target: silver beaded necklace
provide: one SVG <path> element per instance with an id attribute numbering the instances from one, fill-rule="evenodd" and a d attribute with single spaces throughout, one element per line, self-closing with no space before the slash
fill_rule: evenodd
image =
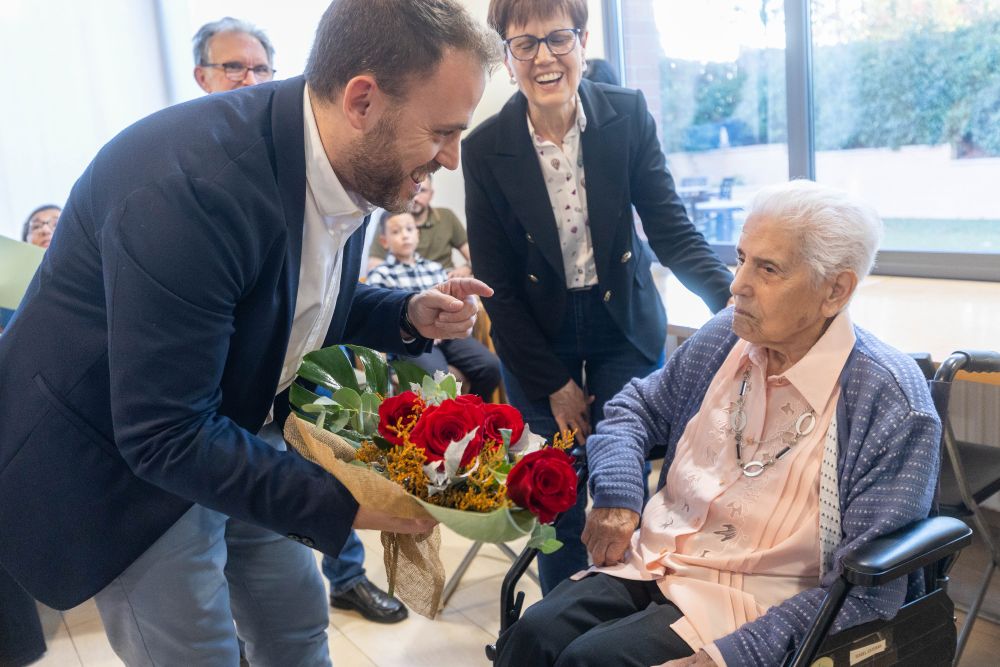
<path id="1" fill-rule="evenodd" d="M 814 412 L 810 410 L 800 415 L 795 422 L 794 432 L 788 432 L 788 444 L 772 457 L 768 454 L 762 460 L 754 460 L 744 463 L 742 455 L 743 433 L 748 421 L 745 410 L 745 397 L 751 389 L 750 378 L 752 365 L 748 365 L 742 379 L 737 400 L 730 419 L 730 424 L 734 432 L 737 462 L 744 475 L 751 478 L 761 475 L 764 471 L 786 455 L 797 443 L 801 438 L 811 433 L 815 427 L 817 420 Z"/>

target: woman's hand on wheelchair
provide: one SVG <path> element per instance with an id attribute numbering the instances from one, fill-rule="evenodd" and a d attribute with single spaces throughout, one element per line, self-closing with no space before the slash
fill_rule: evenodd
<path id="1" fill-rule="evenodd" d="M 631 510 L 622 508 L 595 508 L 588 516 L 581 538 L 587 549 L 594 564 L 598 566 L 608 566 L 622 562 L 631 543 L 631 537 L 639 523 L 639 514 Z"/>

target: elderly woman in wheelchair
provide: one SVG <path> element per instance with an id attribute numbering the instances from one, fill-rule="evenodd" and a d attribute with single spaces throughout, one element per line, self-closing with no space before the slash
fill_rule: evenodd
<path id="1" fill-rule="evenodd" d="M 857 286 L 872 267 L 881 232 L 878 215 L 846 195 L 804 180 L 762 190 L 754 201 L 737 246 L 738 265 L 731 289 L 735 306 L 719 314 L 674 353 L 664 369 L 630 383 L 605 407 L 605 418 L 587 444 L 593 508 L 582 536 L 595 566 L 558 586 L 499 637 L 497 665 L 518 666 L 780 665 L 804 635 L 828 587 L 838 576 L 839 559 L 852 549 L 928 515 L 938 473 L 940 424 L 924 378 L 913 361 L 853 324 L 846 309 Z M 875 587 L 854 587 L 836 619 L 834 631 L 897 614 L 907 592 L 906 579 Z M 655 445 L 666 449 L 659 490 L 642 509 L 644 458 Z"/>

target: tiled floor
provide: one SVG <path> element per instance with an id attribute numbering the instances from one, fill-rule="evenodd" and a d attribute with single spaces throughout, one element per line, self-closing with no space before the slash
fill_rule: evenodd
<path id="1" fill-rule="evenodd" d="M 366 622 L 354 613 L 332 610 L 329 637 L 332 658 L 337 667 L 463 667 L 488 664 L 484 652 L 485 644 L 494 640 L 499 629 L 499 587 L 510 561 L 495 548 L 488 545 L 483 548 L 444 612 L 434 622 L 415 615 L 400 624 L 387 626 Z M 42 611 L 49 648 L 39 667 L 106 667 L 122 665 L 109 648 L 93 601 L 66 612 Z M 981 618 L 976 624 L 972 639 L 962 662 L 962 667 L 992 667 L 1000 663 L 1000 626 Z M 446 530 L 443 534 L 442 558 L 447 572 L 454 571 L 470 543 Z M 364 530 L 362 537 L 368 551 L 369 576 L 381 586 L 385 585 L 385 573 L 380 561 L 381 549 L 377 535 Z M 538 587 L 525 577 L 523 583 L 528 605 L 540 598 Z"/>

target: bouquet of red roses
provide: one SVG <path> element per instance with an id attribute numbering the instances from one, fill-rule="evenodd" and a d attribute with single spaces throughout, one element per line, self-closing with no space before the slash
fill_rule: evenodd
<path id="1" fill-rule="evenodd" d="M 286 427 L 286 439 L 309 459 L 314 460 L 345 483 L 357 500 L 405 517 L 430 516 L 465 537 L 482 542 L 505 542 L 530 534 L 529 544 L 547 553 L 559 548 L 551 522 L 576 502 L 577 477 L 566 448 L 572 443 L 572 433 L 555 434 L 551 446 L 528 429 L 519 411 L 509 405 L 487 404 L 474 395 L 461 395 L 455 377 L 438 373 L 433 379 L 416 366 L 400 361 L 390 362 L 403 391 L 389 397 L 389 366 L 380 355 L 364 347 L 348 346 L 363 363 L 365 379 L 361 382 L 341 348 L 329 348 L 306 355 L 298 376 L 327 389 L 328 397 L 293 384 L 290 401 L 297 412 Z M 391 579 L 399 566 L 401 535 L 382 539 L 387 546 L 386 560 Z M 428 568 L 439 568 L 435 553 L 427 560 L 433 545 L 414 557 Z M 430 582 L 439 594 L 444 572 Z M 404 560 L 415 547 L 402 541 Z M 400 579 L 400 597 L 406 593 L 405 581 Z"/>

